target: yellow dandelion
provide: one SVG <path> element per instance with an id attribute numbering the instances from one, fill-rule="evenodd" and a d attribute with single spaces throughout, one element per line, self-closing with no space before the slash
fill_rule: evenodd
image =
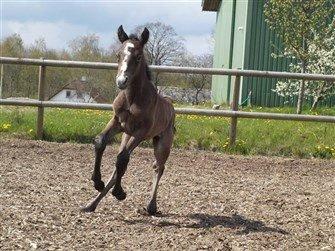
<path id="1" fill-rule="evenodd" d="M 2 128 L 3 126 L 3 129 L 9 129 L 11 126 L 11 124 L 3 124 Z"/>

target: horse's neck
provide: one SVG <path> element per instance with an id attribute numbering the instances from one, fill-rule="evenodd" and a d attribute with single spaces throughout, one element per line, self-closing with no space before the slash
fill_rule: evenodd
<path id="1" fill-rule="evenodd" d="M 129 106 L 130 106 L 134 103 L 138 104 L 136 105 L 140 105 L 143 103 L 153 102 L 156 98 L 157 94 L 157 92 L 155 88 L 150 81 L 147 75 L 146 68 L 146 64 L 142 63 L 137 73 L 134 77 L 134 81 L 130 84 L 130 88 L 126 90 L 126 97 L 128 105 Z"/>

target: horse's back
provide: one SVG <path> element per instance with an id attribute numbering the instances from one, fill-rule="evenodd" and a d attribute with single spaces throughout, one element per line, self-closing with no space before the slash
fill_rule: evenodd
<path id="1" fill-rule="evenodd" d="M 173 104 L 173 99 L 171 97 L 167 96 L 163 96 L 159 94 L 158 93 L 158 98 L 160 102 L 158 110 L 160 110 L 162 112 L 166 113 L 166 115 L 170 117 L 170 119 L 174 118 L 175 114 L 175 112 Z"/>
<path id="2" fill-rule="evenodd" d="M 158 95 L 153 118 L 154 121 L 153 126 L 154 136 L 161 133 L 169 128 L 174 128 L 175 112 L 174 108 L 172 104 L 172 99 L 164 97 L 160 95 Z"/>

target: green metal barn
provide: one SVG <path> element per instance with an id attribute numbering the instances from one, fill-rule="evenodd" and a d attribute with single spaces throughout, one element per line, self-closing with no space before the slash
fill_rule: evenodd
<path id="1" fill-rule="evenodd" d="M 265 0 L 202 0 L 202 11 L 215 11 L 217 14 L 215 32 L 214 60 L 213 67 L 234 69 L 237 68 L 255 70 L 287 71 L 290 61 L 284 58 L 273 58 L 270 54 L 282 51 L 283 45 L 274 32 L 268 29 L 263 12 L 264 4 Z M 272 91 L 275 87 L 276 83 L 278 79 L 251 77 L 245 77 L 241 79 L 240 104 L 244 104 L 248 98 L 249 92 L 251 97 L 250 101 L 252 105 L 265 106 L 278 106 L 286 104 L 295 105 L 295 100 L 289 102 Z M 231 77 L 223 76 L 213 76 L 212 81 L 212 101 L 216 104 L 230 103 L 232 98 L 233 80 Z M 333 98 L 322 102 L 330 106 L 335 104 L 335 99 Z"/>

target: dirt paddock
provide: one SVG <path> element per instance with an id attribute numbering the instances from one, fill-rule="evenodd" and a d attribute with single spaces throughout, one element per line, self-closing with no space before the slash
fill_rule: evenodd
<path id="1" fill-rule="evenodd" d="M 335 161 L 317 160 L 302 160 L 278 158 L 231 156 L 209 152 L 173 150 L 159 189 L 158 204 L 161 214 L 154 217 L 142 215 L 138 210 L 145 206 L 148 199 L 151 185 L 153 153 L 151 149 L 137 149 L 131 159 L 123 184 L 128 196 L 125 201 L 119 202 L 109 193 L 94 213 L 82 213 L 77 210 L 97 194 L 90 180 L 93 163 L 93 147 L 89 145 L 67 143 L 63 144 L 33 141 L 2 139 L 0 143 L 0 232 L 0 250 L 36 249 L 43 250 L 63 249 L 65 250 L 124 249 L 203 250 L 272 250 L 335 250 Z M 105 181 L 111 173 L 115 162 L 116 146 L 108 146 L 103 161 L 103 177 Z"/>

